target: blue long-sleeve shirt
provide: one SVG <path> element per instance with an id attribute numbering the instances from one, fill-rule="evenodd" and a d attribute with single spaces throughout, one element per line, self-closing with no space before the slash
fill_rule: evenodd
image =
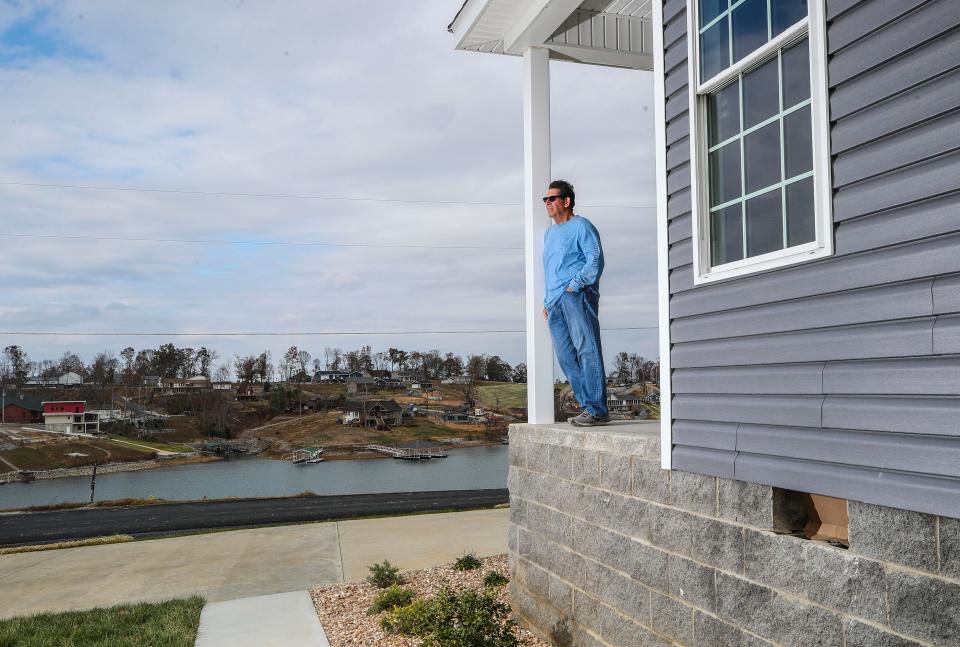
<path id="1" fill-rule="evenodd" d="M 599 291 L 599 280 L 604 267 L 604 258 L 599 235 L 595 227 L 585 218 L 576 215 L 567 222 L 550 226 L 545 232 L 543 257 L 545 276 L 545 291 L 544 306 L 550 309 L 568 287 L 575 292 L 591 287 Z"/>

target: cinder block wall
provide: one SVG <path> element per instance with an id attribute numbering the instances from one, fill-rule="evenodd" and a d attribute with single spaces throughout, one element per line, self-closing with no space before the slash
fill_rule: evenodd
<path id="1" fill-rule="evenodd" d="M 511 498 L 510 546 L 513 606 L 522 623 L 558 647 L 678 645 L 689 647 L 901 647 L 917 645 L 960 646 L 960 521 L 855 502 L 849 502 L 850 549 L 774 533 L 772 488 L 659 468 L 659 441 L 654 427 L 649 434 L 624 434 L 612 426 L 599 431 L 522 425 L 511 426 L 509 487 Z"/>

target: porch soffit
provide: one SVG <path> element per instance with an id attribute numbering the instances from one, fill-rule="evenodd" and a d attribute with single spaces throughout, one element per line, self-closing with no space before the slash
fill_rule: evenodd
<path id="1" fill-rule="evenodd" d="M 561 23 L 554 11 L 563 2 L 538 0 L 466 0 L 447 30 L 458 37 L 457 49 L 487 53 L 520 55 L 528 45 L 539 45 L 549 50 L 551 59 L 645 70 L 652 70 L 653 49 L 651 0 L 582 0 Z M 538 19 L 542 28 L 545 19 L 553 32 L 546 38 L 535 36 Z M 528 41 L 532 33 L 536 39 L 533 43 Z M 529 38 L 516 38 L 519 33 Z M 554 28 L 550 21 L 560 25 Z M 555 15 L 548 15 L 553 8 Z"/>

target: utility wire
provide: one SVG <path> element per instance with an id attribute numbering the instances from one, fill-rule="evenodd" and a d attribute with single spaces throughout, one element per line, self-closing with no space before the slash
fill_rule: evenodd
<path id="1" fill-rule="evenodd" d="M 149 193 L 227 197 L 265 198 L 328 201 L 391 203 L 480 206 L 523 206 L 524 203 L 486 201 L 467 201 L 412 199 L 335 196 L 293 194 L 255 193 L 169 189 L 134 187 L 126 187 L 19 182 L 13 181 L 0 181 L 0 186 L 11 186 L 41 188 L 55 188 L 81 190 Z M 655 206 L 643 205 L 595 204 L 584 204 L 582 207 L 597 208 L 644 209 L 655 209 Z"/>
<path id="2" fill-rule="evenodd" d="M 186 244 L 269 246 L 352 248 L 407 249 L 477 250 L 482 251 L 524 251 L 524 246 L 466 245 L 441 245 L 409 243 L 392 244 L 370 243 L 341 243 L 310 241 L 279 241 L 165 238 L 52 234 L 0 233 L 0 238 L 34 239 L 45 240 L 99 241 L 114 242 L 140 242 Z M 614 247 L 606 247 L 604 251 L 636 251 L 636 248 Z"/>
<path id="3" fill-rule="evenodd" d="M 107 236 L 45 234 L 0 233 L 0 237 L 7 238 L 97 241 L 202 244 L 266 246 L 319 247 L 354 248 L 426 249 L 477 250 L 524 250 L 522 246 L 445 245 L 407 244 L 349 243 L 283 241 L 200 239 L 162 238 Z"/>
<path id="4" fill-rule="evenodd" d="M 465 335 L 488 334 L 513 334 L 526 333 L 525 329 L 501 329 L 499 330 L 444 330 L 422 331 L 318 331 L 296 332 L 210 332 L 206 333 L 150 332 L 67 332 L 45 331 L 0 331 L 0 336 L 8 335 L 13 336 L 88 336 L 111 337 L 248 337 L 311 336 L 386 336 L 409 335 Z M 619 327 L 601 328 L 602 331 L 622 331 L 657 330 L 658 326 L 639 326 L 637 327 Z"/>

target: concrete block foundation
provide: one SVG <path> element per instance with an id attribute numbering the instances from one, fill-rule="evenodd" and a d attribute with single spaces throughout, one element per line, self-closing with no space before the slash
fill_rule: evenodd
<path id="1" fill-rule="evenodd" d="M 509 540 L 513 607 L 523 625 L 558 647 L 638 647 L 669 645 L 688 647 L 891 647 L 960 645 L 960 521 L 856 502 L 848 502 L 850 546 L 846 548 L 773 531 L 777 500 L 771 487 L 659 468 L 659 423 L 618 423 L 589 431 L 564 425 L 512 425 L 510 431 L 510 471 L 511 519 Z"/>

